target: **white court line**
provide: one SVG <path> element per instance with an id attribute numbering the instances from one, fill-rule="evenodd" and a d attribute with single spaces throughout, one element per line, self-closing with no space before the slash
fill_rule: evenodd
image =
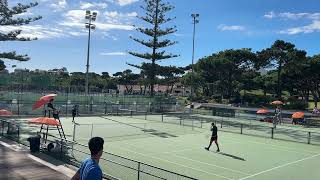
<path id="1" fill-rule="evenodd" d="M 222 139 L 228 139 L 233 142 L 241 144 L 243 144 L 243 142 L 258 144 L 270 146 L 273 146 L 271 147 L 264 147 L 262 148 L 267 148 L 272 149 L 284 151 L 296 153 L 307 154 L 316 154 L 319 152 L 312 151 L 300 150 L 302 151 L 297 151 L 297 149 L 291 148 L 285 147 L 287 146 L 275 145 L 266 143 L 255 141 L 238 140 L 234 138 L 225 137 L 223 138 L 219 138 Z M 277 148 L 272 148 L 272 147 L 276 147 Z"/>
<path id="2" fill-rule="evenodd" d="M 188 148 L 190 149 L 185 149 L 173 151 L 169 151 L 160 153 L 157 154 L 168 154 L 180 152 L 190 151 L 200 149 L 198 148 Z"/>
<path id="3" fill-rule="evenodd" d="M 251 174 L 236 170 L 221 166 L 217 165 L 204 162 L 192 159 L 182 156 L 176 154 L 172 154 L 172 155 L 177 157 L 180 158 L 190 161 L 196 162 L 202 164 L 204 164 L 210 166 L 217 167 L 221 169 L 223 169 L 234 172 L 239 174 L 250 175 L 251 175 Z M 193 148 L 191 149 L 186 149 L 168 152 L 160 153 L 158 154 L 165 154 L 177 152 L 181 152 L 193 150 L 198 149 L 200 148 Z M 127 143 L 122 143 L 132 147 L 140 149 L 141 148 L 139 148 L 134 145 Z M 152 151 L 151 153 L 153 153 Z"/>
<path id="4" fill-rule="evenodd" d="M 260 172 L 246 177 L 240 179 L 238 180 L 242 180 L 250 178 L 264 173 L 275 170 L 276 169 L 282 168 L 283 167 L 288 166 L 292 164 L 295 164 L 299 162 L 314 158 L 318 156 L 320 156 L 320 154 L 318 154 L 316 155 L 310 156 L 299 160 L 287 163 L 273 168 L 263 171 Z"/>
<path id="5" fill-rule="evenodd" d="M 208 174 L 216 176 L 222 178 L 230 180 L 234 180 L 233 178 L 229 178 L 221 175 L 212 173 L 206 171 L 202 171 L 204 170 L 194 168 L 184 165 L 178 163 L 163 159 L 159 158 L 153 156 L 140 153 L 136 152 L 137 151 L 132 151 L 132 150 L 120 147 L 117 148 L 122 149 L 124 150 L 135 154 L 139 154 L 139 155 L 155 159 L 166 162 L 180 166 L 187 168 L 192 169 L 196 171 L 202 172 Z"/>
<path id="6" fill-rule="evenodd" d="M 235 170 L 221 166 L 216 165 L 208 163 L 207 163 L 200 161 L 184 157 L 185 156 L 175 155 L 174 156 L 184 159 L 195 162 L 203 164 L 210 166 L 216 167 L 230 171 L 241 174 L 247 175 L 251 175 L 252 174 L 244 173 L 245 172 Z"/>

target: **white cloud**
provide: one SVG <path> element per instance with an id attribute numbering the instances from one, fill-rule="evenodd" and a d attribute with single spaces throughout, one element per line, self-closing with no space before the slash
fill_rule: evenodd
<path id="1" fill-rule="evenodd" d="M 129 23 L 136 17 L 137 17 L 138 14 L 135 12 L 126 13 L 122 13 L 117 11 L 106 11 L 104 14 L 104 16 L 108 23 L 113 23 L 117 24 L 122 22 L 123 23 Z"/>
<path id="2" fill-rule="evenodd" d="M 104 2 L 99 3 L 91 2 L 93 3 L 87 2 L 82 2 L 81 0 L 80 4 L 80 8 L 82 9 L 86 9 L 95 8 L 103 9 L 108 7 L 108 4 L 106 3 L 102 3 Z"/>
<path id="3" fill-rule="evenodd" d="M 267 14 L 263 16 L 266 18 L 273 19 L 275 18 L 287 20 L 294 20 L 299 22 L 301 21 L 305 23 L 306 21 L 310 21 L 309 24 L 303 26 L 299 26 L 288 28 L 284 30 L 278 31 L 279 34 L 284 34 L 293 35 L 302 33 L 306 34 L 307 33 L 319 32 L 320 30 L 320 13 L 295 13 L 287 12 L 279 13 L 275 13 L 271 11 Z"/>
<path id="4" fill-rule="evenodd" d="M 117 2 L 120 6 L 124 6 L 129 5 L 138 1 L 140 0 L 116 0 Z"/>
<path id="5" fill-rule="evenodd" d="M 106 15 L 108 17 L 113 18 L 117 18 L 121 17 L 119 18 L 126 17 L 130 17 L 128 18 L 132 17 L 136 17 L 138 14 L 136 12 L 126 13 L 120 13 L 116 11 L 107 11 L 103 14 Z"/>
<path id="6" fill-rule="evenodd" d="M 263 16 L 266 18 L 271 19 L 276 17 L 276 14 L 272 11 L 271 11 Z"/>
<path id="7" fill-rule="evenodd" d="M 63 16 L 65 16 L 65 20 L 59 23 L 60 25 L 69 27 L 73 27 L 84 28 L 85 20 L 84 18 L 85 14 L 85 10 L 70 10 Z M 115 29 L 122 30 L 133 30 L 134 28 L 133 26 L 125 24 L 119 23 L 121 22 L 115 23 L 111 23 L 105 22 L 101 20 L 97 19 L 97 21 L 93 23 L 95 24 L 97 29 L 104 30 L 106 31 Z M 95 11 L 98 13 L 98 18 L 99 16 L 99 11 Z"/>
<path id="8" fill-rule="evenodd" d="M 245 27 L 244 26 L 234 25 L 229 26 L 227 25 L 222 24 L 218 26 L 218 29 L 222 31 L 241 31 L 245 30 Z"/>
<path id="9" fill-rule="evenodd" d="M 71 35 L 74 36 L 83 36 L 87 35 L 87 33 L 81 32 L 72 31 L 68 33 Z"/>
<path id="10" fill-rule="evenodd" d="M 264 15 L 265 18 L 271 19 L 278 18 L 294 20 L 304 19 L 319 20 L 320 18 L 320 13 L 292 13 L 290 12 L 276 13 L 272 11 Z"/>
<path id="11" fill-rule="evenodd" d="M 66 36 L 66 35 L 62 29 L 58 28 L 53 28 L 40 25 L 26 25 L 24 26 L 17 27 L 15 26 L 0 26 L 0 32 L 5 32 L 3 33 L 20 29 L 22 30 L 22 33 L 17 37 L 25 37 L 42 39 L 57 38 L 61 37 Z"/>
<path id="12" fill-rule="evenodd" d="M 286 30 L 283 30 L 278 33 L 283 34 L 293 35 L 301 33 L 311 33 L 320 31 L 320 21 L 316 20 L 317 21 L 314 21 L 309 25 L 298 27 L 290 28 Z"/>
<path id="13" fill-rule="evenodd" d="M 52 7 L 55 11 L 60 11 L 66 8 L 67 6 L 67 1 L 65 0 L 53 0 L 57 2 L 54 3 L 52 3 L 48 6 Z"/>
<path id="14" fill-rule="evenodd" d="M 26 12 L 24 13 L 23 13 L 15 15 L 17 17 L 31 16 L 34 15 L 32 12 Z"/>
<path id="15" fill-rule="evenodd" d="M 124 52 L 110 52 L 108 53 L 100 53 L 100 55 L 105 56 L 124 56 L 128 54 Z"/>

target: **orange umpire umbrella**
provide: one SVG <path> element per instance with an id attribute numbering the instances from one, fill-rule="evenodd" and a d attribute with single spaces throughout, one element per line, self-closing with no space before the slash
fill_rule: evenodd
<path id="1" fill-rule="evenodd" d="M 46 143 L 48 134 L 49 127 L 50 125 L 53 126 L 59 126 L 60 124 L 59 122 L 52 118 L 44 117 L 38 117 L 40 118 L 35 118 L 30 121 L 29 122 L 33 124 L 39 124 L 41 125 L 40 134 L 42 129 L 43 129 L 43 125 L 47 125 L 46 132 L 46 134 L 44 134 L 45 143 Z"/>
<path id="2" fill-rule="evenodd" d="M 295 112 L 292 116 L 293 119 L 297 119 L 304 118 L 304 112 Z"/>
<path id="3" fill-rule="evenodd" d="M 10 111 L 3 109 L 1 109 L 0 112 L 0 116 L 10 116 L 14 114 Z"/>
<path id="4" fill-rule="evenodd" d="M 271 102 L 271 104 L 276 105 L 281 105 L 285 104 L 281 101 L 278 100 L 276 101 Z"/>
<path id="5" fill-rule="evenodd" d="M 37 118 L 35 118 L 28 122 L 35 124 L 48 125 L 56 126 L 59 126 L 60 124 L 58 121 L 53 118 L 41 117 Z"/>
<path id="6" fill-rule="evenodd" d="M 46 104 L 55 97 L 58 95 L 56 94 L 49 94 L 45 96 L 42 96 L 39 100 L 34 103 L 36 104 L 33 104 L 32 109 L 33 110 L 37 109 Z"/>
<path id="7" fill-rule="evenodd" d="M 267 114 L 269 111 L 266 109 L 261 109 L 256 112 L 258 114 Z"/>

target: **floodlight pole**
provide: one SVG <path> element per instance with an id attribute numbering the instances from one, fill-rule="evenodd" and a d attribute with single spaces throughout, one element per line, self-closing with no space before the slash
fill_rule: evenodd
<path id="1" fill-rule="evenodd" d="M 91 13 L 91 12 L 87 10 L 85 18 L 88 19 L 88 22 L 85 27 L 89 29 L 88 34 L 88 39 L 87 52 L 87 56 L 86 73 L 85 90 L 85 94 L 88 107 L 89 110 L 89 97 L 88 99 L 89 91 L 89 69 L 90 55 L 90 51 L 91 33 L 91 29 L 95 29 L 95 25 L 91 22 L 96 20 L 97 13 L 95 12 Z"/>
<path id="2" fill-rule="evenodd" d="M 86 80 L 85 89 L 86 97 L 88 97 L 89 91 L 89 81 L 88 83 L 89 79 L 89 69 L 90 53 L 90 49 L 91 33 L 91 27 L 90 29 L 91 23 L 91 17 L 89 20 L 89 26 L 88 37 L 87 52 L 87 57 L 86 72 Z"/>
<path id="3" fill-rule="evenodd" d="M 195 36 L 196 28 L 196 24 L 200 22 L 199 21 L 197 18 L 199 17 L 199 14 L 192 14 L 191 16 L 193 19 L 193 42 L 192 57 L 192 64 L 191 68 L 192 72 L 191 79 L 191 98 L 193 97 L 194 91 L 194 81 L 193 83 L 194 79 L 193 81 L 194 71 L 194 56 L 195 52 L 194 54 L 195 48 Z"/>

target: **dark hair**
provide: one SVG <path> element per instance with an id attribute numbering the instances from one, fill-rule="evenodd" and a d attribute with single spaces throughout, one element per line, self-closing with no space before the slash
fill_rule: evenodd
<path id="1" fill-rule="evenodd" d="M 214 126 L 216 124 L 212 122 L 211 125 Z"/>
<path id="2" fill-rule="evenodd" d="M 90 139 L 88 144 L 89 146 L 90 151 L 92 156 L 96 155 L 96 154 L 103 149 L 104 142 L 103 138 L 99 137 L 94 137 Z"/>

